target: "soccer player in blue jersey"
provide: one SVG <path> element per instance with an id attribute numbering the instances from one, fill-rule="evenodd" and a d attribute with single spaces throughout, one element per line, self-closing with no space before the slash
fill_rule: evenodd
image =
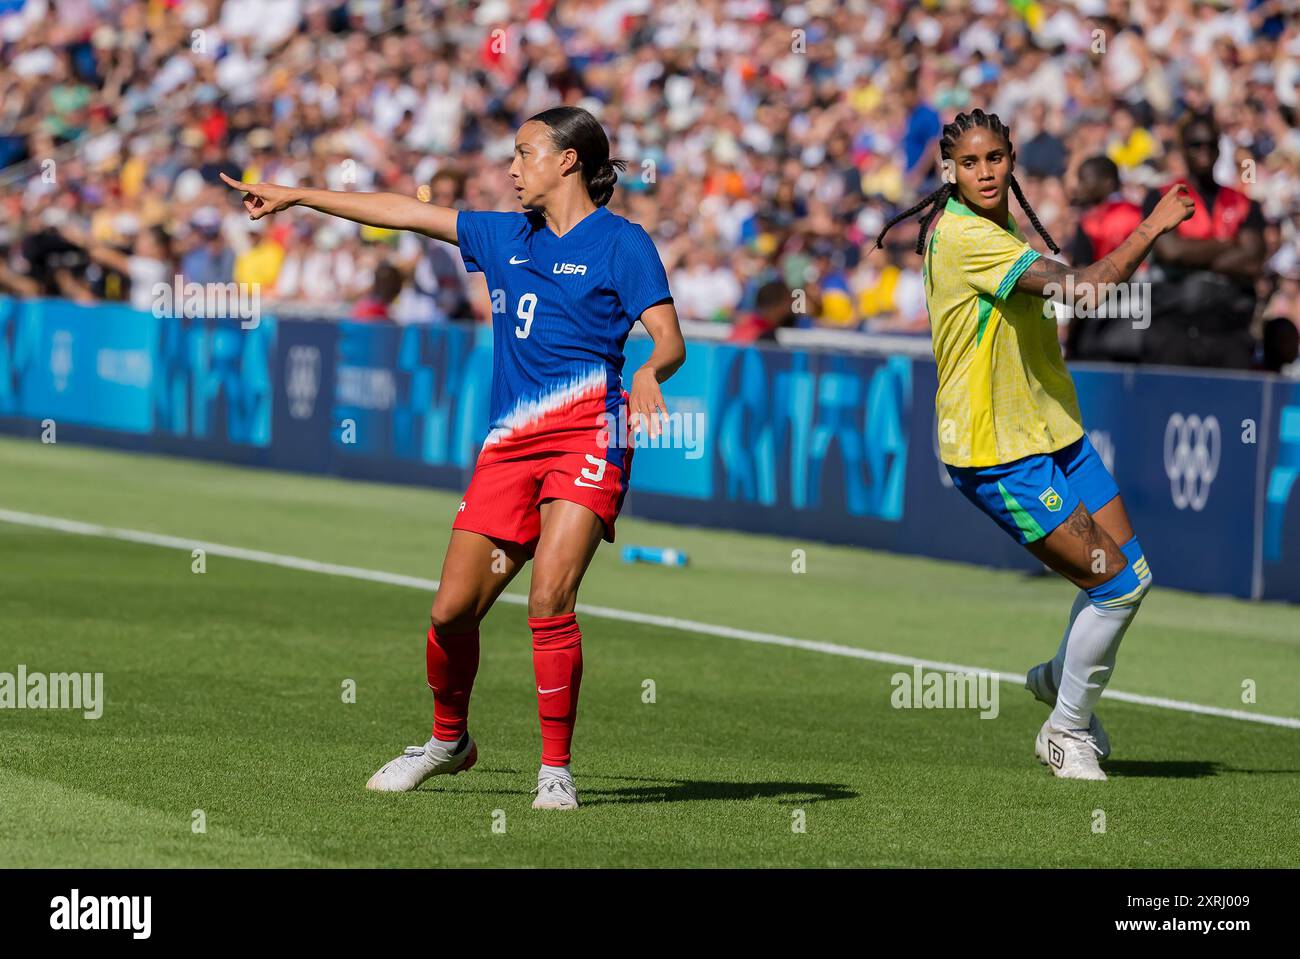
<path id="1" fill-rule="evenodd" d="M 412 791 L 430 776 L 467 771 L 477 760 L 477 747 L 467 728 L 469 700 L 479 660 L 479 624 L 493 603 L 529 559 L 534 560 L 528 605 L 543 748 L 534 808 L 575 809 L 579 802 L 570 769 L 571 748 L 582 670 L 581 635 L 574 610 L 580 582 L 601 540 L 614 541 L 616 519 L 627 491 L 633 450 L 627 423 L 643 426 L 654 437 L 667 413 L 660 385 L 683 364 L 686 352 L 662 263 L 646 230 L 606 210 L 623 162 L 609 157 L 609 141 L 597 120 L 583 108 L 561 107 L 539 113 L 519 128 L 509 174 L 524 213 L 458 212 L 397 194 L 343 192 L 225 181 L 245 193 L 244 204 L 253 220 L 298 205 L 380 228 L 407 229 L 459 245 L 467 270 L 484 272 L 493 302 L 494 350 L 490 429 L 453 525 L 427 635 L 426 667 L 434 699 L 433 737 L 386 764 L 366 784 L 375 791 Z M 623 346 L 638 319 L 655 341 L 650 357 L 633 375 L 630 394 L 622 389 Z"/>

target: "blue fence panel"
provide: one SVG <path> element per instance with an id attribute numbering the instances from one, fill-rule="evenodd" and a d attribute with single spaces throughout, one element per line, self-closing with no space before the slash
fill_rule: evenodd
<path id="1" fill-rule="evenodd" d="M 1261 539 L 1259 576 L 1262 598 L 1300 600 L 1300 383 L 1270 383 L 1267 456 L 1261 485 L 1264 489 L 1260 535 Z"/>
<path id="2" fill-rule="evenodd" d="M 1118 434 L 1116 474 L 1128 504 L 1157 581 L 1175 584 L 1162 569 L 1173 571 L 1179 588 L 1252 596 L 1260 448 L 1258 434 L 1263 417 L 1264 391 L 1261 378 L 1210 374 L 1194 375 L 1144 371 L 1135 376 L 1126 427 Z"/>
<path id="3" fill-rule="evenodd" d="M 0 300 L 0 430 L 35 436 L 43 419 L 56 420 L 59 438 L 339 475 L 464 488 L 485 434 L 492 372 L 490 331 L 482 327 L 333 324 L 266 318 L 249 330 L 234 320 L 156 318 L 118 306 L 83 307 L 58 301 Z M 642 446 L 635 454 L 627 513 L 650 518 L 792 536 L 1025 570 L 1041 567 L 955 491 L 937 455 L 934 418 L 935 367 L 932 361 L 694 342 L 686 366 L 663 387 L 673 420 L 673 447 Z M 1160 585 L 1300 602 L 1300 384 L 1264 377 L 1081 364 L 1073 371 L 1090 436 L 1116 478 Z M 627 343 L 628 371 L 643 362 L 652 344 L 638 338 Z"/>
<path id="4" fill-rule="evenodd" d="M 337 324 L 336 363 L 328 444 L 332 471 L 351 476 L 458 487 L 467 479 L 487 430 L 491 369 L 491 330 L 459 326 L 421 326 L 402 328 L 382 324 L 348 322 Z"/>
<path id="5" fill-rule="evenodd" d="M 273 439 L 271 464 L 278 468 L 330 473 L 332 450 L 330 435 L 333 424 L 337 355 L 338 327 L 332 324 L 281 320 L 278 324 L 278 344 L 272 374 L 274 392 L 272 430 Z"/>

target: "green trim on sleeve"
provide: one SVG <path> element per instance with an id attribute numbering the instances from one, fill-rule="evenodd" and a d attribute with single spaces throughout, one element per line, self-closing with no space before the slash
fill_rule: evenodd
<path id="1" fill-rule="evenodd" d="M 1013 290 L 1017 281 L 1029 266 L 1042 255 L 1033 249 L 1026 249 L 1010 268 L 995 292 L 995 298 L 1004 300 Z"/>

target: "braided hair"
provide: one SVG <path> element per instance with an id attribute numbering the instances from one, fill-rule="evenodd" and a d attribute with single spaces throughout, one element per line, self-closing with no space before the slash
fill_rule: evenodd
<path id="1" fill-rule="evenodd" d="M 944 125 L 940 142 L 941 157 L 950 161 L 957 141 L 964 133 L 977 127 L 985 128 L 1005 141 L 1009 149 L 1012 145 L 1010 131 L 995 114 L 987 114 L 977 108 L 969 113 L 959 113 L 952 122 Z M 881 248 L 886 234 L 896 224 L 924 211 L 915 249 L 916 254 L 923 254 L 926 235 L 934 218 L 946 205 L 948 200 L 956 191 L 956 184 L 945 182 L 941 187 L 907 210 L 892 217 L 884 226 L 876 240 L 875 248 Z M 1060 254 L 1060 249 L 1043 226 L 1025 196 L 1015 176 L 1010 175 L 1009 185 L 1017 201 L 1035 229 L 1053 253 Z"/>

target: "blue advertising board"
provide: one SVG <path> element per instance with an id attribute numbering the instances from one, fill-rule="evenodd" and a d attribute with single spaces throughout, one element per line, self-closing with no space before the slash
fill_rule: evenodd
<path id="1" fill-rule="evenodd" d="M 1300 383 L 1272 382 L 1267 388 L 1267 415 L 1265 422 L 1270 441 L 1264 445 L 1266 456 L 1261 477 L 1263 492 L 1259 525 L 1260 545 L 1257 578 L 1261 585 L 1259 594 L 1265 598 L 1300 600 Z"/>
<path id="2" fill-rule="evenodd" d="M 42 420 L 56 420 L 60 438 L 337 475 L 464 488 L 486 431 L 492 370 L 490 331 L 483 327 L 324 323 L 266 317 L 247 330 L 236 320 L 158 318 L 121 307 L 0 299 L 0 431 L 35 436 Z M 929 360 L 691 342 L 686 365 L 663 387 L 671 415 L 668 444 L 642 444 L 636 451 L 626 512 L 646 518 L 799 537 L 1032 571 L 1040 566 L 952 488 L 934 439 L 935 365 Z M 1300 601 L 1300 385 L 1277 377 L 1081 364 L 1072 369 L 1090 437 L 1115 475 L 1159 585 L 1247 597 Z M 644 361 L 652 344 L 634 337 L 626 346 L 629 371 Z"/>
<path id="3" fill-rule="evenodd" d="M 29 433 L 33 424 L 54 420 L 63 439 L 255 463 L 266 463 L 272 435 L 272 362 L 277 348 L 275 320 L 266 318 L 249 330 L 233 319 L 160 318 L 119 305 L 84 306 L 49 300 L 0 300 L 0 416 L 9 432 Z"/>
<path id="4" fill-rule="evenodd" d="M 1124 371 L 1080 369 L 1074 375 L 1084 417 L 1114 475 L 1157 582 L 1173 585 L 1167 572 L 1174 571 L 1180 588 L 1245 596 L 1252 595 L 1256 486 L 1260 463 L 1260 432 L 1264 391 L 1259 377 L 1208 372 L 1188 373 L 1145 369 Z"/>
<path id="5" fill-rule="evenodd" d="M 271 434 L 273 438 L 271 464 L 280 468 L 326 473 L 330 468 L 332 451 L 329 443 L 321 440 L 329 435 L 333 423 L 338 329 L 334 324 L 320 323 L 280 322 L 278 326 L 277 347 L 271 373 L 273 390 Z"/>

